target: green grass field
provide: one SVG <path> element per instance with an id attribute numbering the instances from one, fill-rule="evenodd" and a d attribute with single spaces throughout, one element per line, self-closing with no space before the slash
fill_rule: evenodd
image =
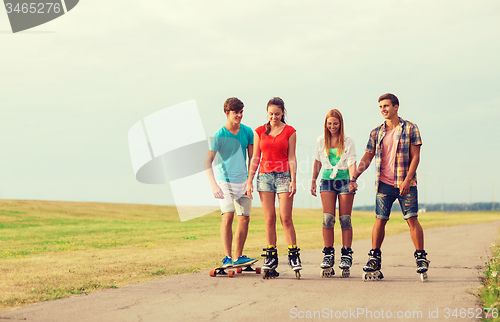
<path id="1" fill-rule="evenodd" d="M 221 217 L 217 212 L 184 223 L 180 222 L 175 207 L 146 205 L 38 201 L 0 200 L 0 311 L 30 303 L 60 298 L 106 288 L 112 288 L 169 275 L 190 273 L 212 268 L 218 264 L 223 256 L 219 230 Z M 322 248 L 322 211 L 318 209 L 294 209 L 294 219 L 299 247 L 304 250 Z M 419 217 L 424 229 L 428 228 L 496 221 L 500 220 L 500 212 L 461 213 L 424 213 Z M 244 254 L 259 258 L 265 245 L 263 214 L 261 208 L 253 208 L 249 232 Z M 354 240 L 370 238 L 374 214 L 370 212 L 353 212 Z M 387 224 L 387 235 L 409 231 L 401 216 L 396 216 Z M 278 222 L 278 249 L 285 249 L 286 245 L 282 228 Z"/>

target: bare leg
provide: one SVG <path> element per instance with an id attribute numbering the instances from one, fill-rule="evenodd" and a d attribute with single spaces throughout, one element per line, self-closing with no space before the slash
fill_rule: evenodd
<path id="1" fill-rule="evenodd" d="M 407 224 L 408 224 L 410 228 L 410 232 L 412 240 L 417 251 L 418 250 L 424 250 L 424 236 L 422 227 L 418 220 L 418 217 L 411 217 L 407 220 Z"/>
<path id="2" fill-rule="evenodd" d="M 238 224 L 236 229 L 235 238 L 235 249 L 234 258 L 235 260 L 239 258 L 242 254 L 245 242 L 247 237 L 250 218 L 249 216 L 237 216 Z"/>
<path id="3" fill-rule="evenodd" d="M 343 195 L 338 195 L 339 201 L 339 220 L 340 222 L 340 217 L 346 215 L 351 215 L 352 211 L 354 196 L 353 194 L 347 194 Z M 342 230 L 342 245 L 347 248 L 350 248 L 352 245 L 353 235 L 353 231 L 352 226 L 350 229 Z"/>
<path id="4" fill-rule="evenodd" d="M 221 231 L 220 229 L 222 242 L 225 254 L 225 256 L 230 257 L 231 257 L 232 239 L 233 238 L 232 227 L 234 212 L 227 212 L 223 214 L 222 213 Z"/>
<path id="5" fill-rule="evenodd" d="M 382 244 L 385 237 L 385 227 L 388 220 L 381 219 L 377 217 L 372 231 L 372 248 L 375 249 L 380 249 Z"/>
<path id="6" fill-rule="evenodd" d="M 335 217 L 336 204 L 337 194 L 332 192 L 328 192 L 324 191 L 325 192 L 321 192 L 321 197 L 322 203 L 323 213 L 329 213 Z M 324 246 L 327 247 L 333 247 L 334 243 L 334 228 L 323 228 L 323 232 Z"/>
<path id="7" fill-rule="evenodd" d="M 288 192 L 283 193 L 278 194 L 280 214 L 280 218 L 282 225 L 284 229 L 286 241 L 289 246 L 296 245 L 296 235 L 292 217 L 293 200 L 293 196 L 290 197 Z"/>
<path id="8" fill-rule="evenodd" d="M 265 219 L 265 226 L 266 238 L 268 245 L 276 245 L 277 241 L 276 232 L 276 219 L 275 198 L 276 194 L 273 192 L 259 192 L 260 197 Z"/>

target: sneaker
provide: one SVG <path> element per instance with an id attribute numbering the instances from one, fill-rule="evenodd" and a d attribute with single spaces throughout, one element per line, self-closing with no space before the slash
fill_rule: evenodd
<path id="1" fill-rule="evenodd" d="M 231 267 L 233 266 L 233 262 L 231 257 L 226 256 L 222 261 L 222 267 L 225 268 Z"/>
<path id="2" fill-rule="evenodd" d="M 241 255 L 236 261 L 233 261 L 233 266 L 241 266 L 250 265 L 258 261 L 257 260 L 256 258 L 249 258 L 245 255 Z"/>

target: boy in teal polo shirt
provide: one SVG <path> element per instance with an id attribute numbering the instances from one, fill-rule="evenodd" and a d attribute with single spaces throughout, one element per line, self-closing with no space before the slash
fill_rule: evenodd
<path id="1" fill-rule="evenodd" d="M 227 119 L 226 124 L 215 134 L 210 143 L 210 148 L 205 161 L 205 169 L 215 198 L 219 199 L 222 217 L 221 230 L 221 237 L 225 255 L 222 267 L 229 267 L 253 264 L 257 259 L 251 259 L 242 254 L 248 231 L 251 202 L 250 198 L 246 195 L 246 181 L 248 176 L 247 157 L 251 159 L 253 151 L 253 132 L 251 128 L 241 124 L 244 104 L 237 98 L 233 97 L 227 99 L 224 104 L 224 109 Z M 232 257 L 232 242 L 233 238 L 232 225 L 235 211 L 237 213 L 238 223 L 234 237 L 235 241 L 234 257 Z M 211 165 L 218 155 L 215 176 Z"/>

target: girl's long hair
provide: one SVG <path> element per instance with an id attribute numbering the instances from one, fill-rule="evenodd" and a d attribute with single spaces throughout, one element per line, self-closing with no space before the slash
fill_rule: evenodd
<path id="1" fill-rule="evenodd" d="M 285 116 L 286 110 L 284 105 L 284 101 L 280 98 L 278 97 L 274 97 L 268 101 L 266 109 L 271 105 L 273 105 L 277 106 L 282 110 L 283 114 L 281 120 L 284 124 L 286 124 L 285 120 Z M 266 130 L 265 134 L 266 136 L 270 134 L 271 128 L 270 121 L 268 121 L 268 123 L 264 126 L 266 126 Z"/>
<path id="2" fill-rule="evenodd" d="M 331 134 L 327 127 L 327 120 L 332 117 L 337 118 L 340 124 L 338 140 L 337 145 L 337 155 L 340 157 L 344 152 L 344 126 L 342 114 L 336 109 L 331 109 L 327 114 L 325 120 L 324 127 L 324 131 L 325 145 L 324 147 L 327 155 L 329 155 L 331 143 Z"/>

